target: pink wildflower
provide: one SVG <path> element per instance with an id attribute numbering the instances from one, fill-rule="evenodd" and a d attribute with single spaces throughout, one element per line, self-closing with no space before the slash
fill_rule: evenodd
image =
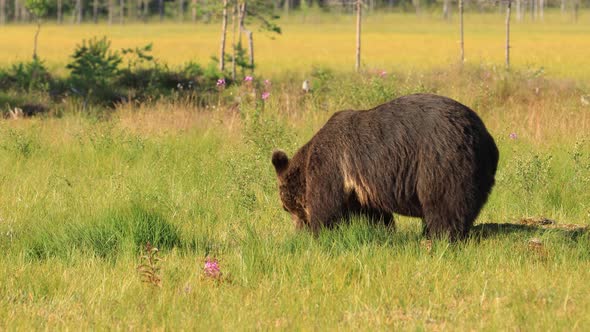
<path id="1" fill-rule="evenodd" d="M 221 79 L 218 79 L 216 84 L 218 88 L 224 87 L 226 83 L 224 78 L 219 78 Z"/>
<path id="2" fill-rule="evenodd" d="M 379 72 L 379 76 L 382 78 L 384 78 L 387 74 L 388 73 L 384 70 L 383 70 Z"/>
<path id="3" fill-rule="evenodd" d="M 510 133 L 509 136 L 510 139 L 516 140 L 518 137 L 516 133 Z"/>
<path id="4" fill-rule="evenodd" d="M 204 272 L 205 276 L 213 278 L 219 278 L 221 275 L 221 273 L 219 265 L 217 259 L 214 259 L 207 257 L 205 261 L 204 270 Z"/>
<path id="5" fill-rule="evenodd" d="M 269 98 L 270 94 L 270 92 L 263 92 L 261 96 L 262 100 L 267 100 Z"/>
<path id="6" fill-rule="evenodd" d="M 272 83 L 271 82 L 269 79 L 266 79 L 264 82 L 265 87 L 267 87 L 267 88 L 271 86 Z"/>
<path id="7" fill-rule="evenodd" d="M 251 76 L 246 76 L 244 79 L 245 82 L 251 82 L 253 79 L 253 77 Z"/>

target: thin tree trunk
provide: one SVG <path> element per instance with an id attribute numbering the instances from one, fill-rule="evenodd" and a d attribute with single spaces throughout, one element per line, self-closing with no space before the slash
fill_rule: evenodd
<path id="1" fill-rule="evenodd" d="M 283 5 L 285 14 L 285 16 L 289 16 L 290 9 L 291 5 L 291 0 L 285 0 Z"/>
<path id="2" fill-rule="evenodd" d="M 227 4 L 228 0 L 223 0 L 223 4 L 222 25 L 221 46 L 220 47 L 219 70 L 223 72 L 225 68 L 225 44 L 226 40 L 227 24 Z"/>
<path id="3" fill-rule="evenodd" d="M 540 2 L 539 6 L 540 14 L 540 19 L 543 20 L 544 20 L 544 8 L 545 4 L 544 0 L 539 0 Z"/>
<path id="4" fill-rule="evenodd" d="M 41 27 L 41 23 L 40 18 L 37 18 L 37 29 L 34 36 L 34 45 L 33 56 L 33 60 L 37 60 L 37 52 L 38 36 L 40 32 Z"/>
<path id="5" fill-rule="evenodd" d="M 77 2 L 80 0 L 74 0 L 74 5 L 71 17 L 71 24 L 75 24 L 77 20 L 78 6 L 79 3 Z"/>
<path id="6" fill-rule="evenodd" d="M 444 0 L 443 3 L 443 17 L 446 21 L 447 20 L 450 18 L 449 15 L 449 0 Z"/>
<path id="7" fill-rule="evenodd" d="M 6 12 L 6 0 L 0 0 L 0 24 L 5 24 L 6 20 L 5 14 Z"/>
<path id="8" fill-rule="evenodd" d="M 142 21 L 142 8 L 143 0 L 137 0 L 135 16 L 136 20 L 140 21 L 141 19 Z"/>
<path id="9" fill-rule="evenodd" d="M 93 0 L 93 21 L 96 25 L 98 22 L 98 14 L 99 0 Z"/>
<path id="10" fill-rule="evenodd" d="M 14 22 L 18 22 L 20 19 L 20 12 L 21 14 L 20 8 L 20 4 L 18 0 L 14 0 Z"/>
<path id="11" fill-rule="evenodd" d="M 158 5 L 160 21 L 163 21 L 164 17 L 164 1 L 162 0 L 158 0 Z"/>
<path id="12" fill-rule="evenodd" d="M 565 11 L 565 0 L 561 0 L 561 6 L 560 4 L 561 13 L 563 14 Z"/>
<path id="13" fill-rule="evenodd" d="M 184 0 L 178 0 L 178 18 L 180 22 L 183 22 L 184 20 Z"/>
<path id="14" fill-rule="evenodd" d="M 142 16 L 143 20 L 146 21 L 148 17 L 149 11 L 149 0 L 142 0 L 143 5 Z"/>
<path id="15" fill-rule="evenodd" d="M 233 6 L 232 19 L 232 80 L 235 81 L 236 79 L 236 33 L 237 19 L 238 5 L 237 3 Z"/>
<path id="16" fill-rule="evenodd" d="M 253 37 L 253 33 L 245 28 L 244 23 L 245 17 L 247 13 L 246 6 L 246 1 L 243 1 L 239 7 L 239 25 L 240 27 L 238 33 L 238 45 L 242 46 L 242 32 L 245 32 L 248 38 L 249 66 L 252 74 L 254 71 L 254 50 Z"/>
<path id="17" fill-rule="evenodd" d="M 82 20 L 83 12 L 83 5 L 82 0 L 76 0 L 76 10 L 77 8 L 76 15 L 76 24 L 80 24 Z"/>
<path id="18" fill-rule="evenodd" d="M 114 0 L 107 0 L 109 1 L 108 6 L 108 23 L 110 26 L 113 22 L 114 14 Z"/>
<path id="19" fill-rule="evenodd" d="M 357 16 L 356 25 L 356 53 L 355 70 L 357 73 L 360 71 L 361 61 L 361 28 L 362 6 L 362 0 L 357 0 L 356 5 Z"/>
<path id="20" fill-rule="evenodd" d="M 253 32 L 251 31 L 246 31 L 247 35 L 248 35 L 249 49 L 249 64 L 252 74 L 254 71 L 254 51 L 253 36 Z"/>
<path id="21" fill-rule="evenodd" d="M 197 20 L 197 0 L 192 0 L 192 22 L 196 22 Z"/>
<path id="22" fill-rule="evenodd" d="M 62 0 L 57 0 L 57 23 L 60 24 L 62 23 L 63 19 L 63 14 L 62 10 L 63 8 L 63 4 Z"/>
<path id="23" fill-rule="evenodd" d="M 120 0 L 120 10 L 119 15 L 120 13 L 119 22 L 120 24 L 124 24 L 125 10 L 125 0 Z"/>
<path id="24" fill-rule="evenodd" d="M 239 24 L 238 33 L 238 44 L 241 48 L 242 42 L 242 31 L 245 30 L 244 23 L 246 12 L 246 5 L 245 0 L 244 2 L 238 5 L 238 26 Z"/>
<path id="25" fill-rule="evenodd" d="M 506 68 L 509 69 L 510 67 L 510 26 L 511 8 L 512 0 L 508 0 L 507 6 L 506 17 L 506 37 L 505 56 Z"/>
<path id="26" fill-rule="evenodd" d="M 535 21 L 535 1 L 537 0 L 530 0 L 530 2 L 531 20 Z"/>
<path id="27" fill-rule="evenodd" d="M 522 10 L 521 6 L 522 0 L 516 0 L 516 11 L 517 21 L 521 21 L 522 19 Z"/>
<path id="28" fill-rule="evenodd" d="M 29 22 L 30 18 L 30 12 L 27 10 L 26 5 L 26 0 L 25 0 L 21 6 L 21 19 L 25 22 Z"/>
<path id="29" fill-rule="evenodd" d="M 250 68 L 250 73 L 254 73 L 254 36 L 252 31 L 246 29 L 244 25 L 244 21 L 246 18 L 247 11 L 246 10 L 246 1 L 242 1 L 242 8 L 240 12 L 241 17 L 240 18 L 240 28 L 241 26 L 240 32 L 238 35 L 238 43 L 242 44 L 242 29 L 248 37 L 248 65 Z"/>
<path id="30" fill-rule="evenodd" d="M 462 65 L 464 62 L 464 58 L 465 60 L 464 53 L 464 24 L 463 19 L 464 5 L 463 0 L 459 0 L 459 5 L 460 25 L 460 58 Z"/>

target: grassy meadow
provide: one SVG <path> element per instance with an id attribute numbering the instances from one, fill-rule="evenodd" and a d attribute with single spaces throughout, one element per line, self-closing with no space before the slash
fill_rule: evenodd
<path id="1" fill-rule="evenodd" d="M 59 116 L 0 121 L 0 330 L 58 329 L 177 330 L 561 330 L 584 331 L 590 323 L 590 158 L 590 107 L 580 100 L 589 93 L 590 23 L 564 24 L 554 12 L 543 23 L 514 24 L 513 72 L 502 69 L 502 17 L 488 14 L 467 18 L 467 66 L 454 65 L 457 49 L 455 26 L 431 17 L 391 15 L 367 18 L 364 59 L 368 71 L 355 75 L 345 68 L 353 66 L 353 32 L 350 19 L 302 24 L 303 18 L 292 17 L 283 25 L 284 35 L 272 40 L 262 36 L 256 39 L 260 78 L 271 78 L 270 97 L 264 102 L 248 83 L 229 86 L 218 94 L 219 102 L 200 107 L 183 97 L 121 105 L 115 110 L 82 112 L 79 103 L 61 103 Z M 478 112 L 497 141 L 501 157 L 495 188 L 468 241 L 453 244 L 446 241 L 427 242 L 421 235 L 421 221 L 396 215 L 397 230 L 369 224 L 363 217 L 317 236 L 294 231 L 289 217 L 281 208 L 269 154 L 278 146 L 293 154 L 335 111 L 346 108 L 365 109 L 406 93 L 431 92 L 455 98 Z M 203 62 L 217 50 L 218 25 L 163 24 L 99 27 L 119 48 L 154 42 L 154 54 L 172 65 L 193 59 Z M 60 27 L 50 25 L 43 28 L 39 52 L 49 67 L 63 67 L 74 44 L 97 33 L 96 26 Z M 1 65 L 29 57 L 31 26 L 0 26 Z M 145 243 L 158 247 L 151 282 L 145 282 Z M 210 278 L 203 271 L 206 256 L 218 260 L 222 277 Z M 315 91 L 309 95 L 300 91 L 302 79 L 310 77 Z M 373 69 L 384 68 L 389 72 L 383 78 Z"/>

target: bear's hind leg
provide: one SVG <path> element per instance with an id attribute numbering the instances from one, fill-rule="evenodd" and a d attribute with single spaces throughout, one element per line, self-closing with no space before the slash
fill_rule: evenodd
<path id="1" fill-rule="evenodd" d="M 476 217 L 469 211 L 464 209 L 456 210 L 449 209 L 443 205 L 442 206 L 428 207 L 424 207 L 423 231 L 423 235 L 430 239 L 437 238 L 447 238 L 451 241 L 463 240 L 468 234 L 470 229 Z"/>

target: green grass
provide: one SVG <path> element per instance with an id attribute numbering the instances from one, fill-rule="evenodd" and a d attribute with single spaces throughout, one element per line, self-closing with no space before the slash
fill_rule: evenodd
<path id="1" fill-rule="evenodd" d="M 181 101 L 123 107 L 106 120 L 66 110 L 62 118 L 0 121 L 0 329 L 214 329 L 377 330 L 394 329 L 427 330 L 583 330 L 590 322 L 590 233 L 581 231 L 518 225 L 520 218 L 545 216 L 561 224 L 590 224 L 590 146 L 586 135 L 587 111 L 579 102 L 576 88 L 559 81 L 509 75 L 485 67 L 420 74 L 420 81 L 399 73 L 383 79 L 334 73 L 315 74 L 316 92 L 310 97 L 296 93 L 299 83 L 277 78 L 264 109 L 244 97 L 239 116 L 224 108 L 208 112 Z M 281 210 L 269 152 L 276 146 L 292 152 L 307 140 L 334 110 L 347 107 L 369 107 L 393 96 L 417 91 L 432 91 L 453 96 L 478 109 L 497 141 L 502 155 L 495 189 L 469 240 L 463 243 L 433 242 L 431 250 L 421 235 L 421 221 L 398 216 L 396 231 L 369 224 L 361 217 L 317 237 L 294 231 L 289 216 Z M 144 243 L 149 242 L 160 249 L 161 288 L 143 283 L 137 269 Z M 224 277 L 218 282 L 203 276 L 204 258 L 217 257 Z M 558 125 L 552 119 L 565 106 L 572 118 Z M 246 95 L 248 87 L 230 88 L 224 95 Z M 531 238 L 540 238 L 543 247 L 538 250 L 528 245 Z M 490 75 L 488 86 L 478 85 L 480 75 Z M 539 96 L 527 84 L 542 87 Z M 516 141 L 508 138 L 509 132 L 519 133 Z M 438 83 L 454 80 L 453 87 Z"/>

